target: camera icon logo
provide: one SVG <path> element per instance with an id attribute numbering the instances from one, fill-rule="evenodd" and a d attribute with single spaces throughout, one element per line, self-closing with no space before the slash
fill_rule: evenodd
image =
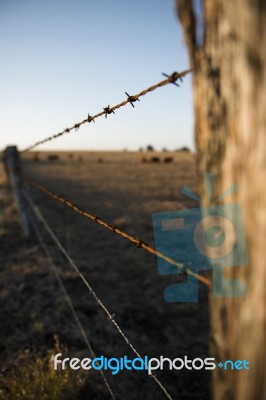
<path id="1" fill-rule="evenodd" d="M 247 291 L 245 284 L 237 280 L 224 278 L 224 268 L 247 264 L 248 260 L 241 204 L 220 204 L 218 205 L 211 205 L 207 207 L 157 213 L 153 214 L 153 224 L 156 247 L 158 251 L 197 272 L 212 269 L 213 283 L 213 296 L 218 297 L 243 297 Z M 166 302 L 198 302 L 198 280 L 188 274 L 186 283 L 179 283 L 169 286 L 165 289 L 164 296 Z M 182 272 L 162 258 L 157 259 L 159 273 L 163 275 L 178 274 Z M 206 174 L 206 184 L 209 201 L 211 198 L 212 174 Z M 181 192 L 200 202 L 199 197 L 185 186 Z M 223 198 L 236 190 L 235 184 L 215 201 L 220 203 Z"/>

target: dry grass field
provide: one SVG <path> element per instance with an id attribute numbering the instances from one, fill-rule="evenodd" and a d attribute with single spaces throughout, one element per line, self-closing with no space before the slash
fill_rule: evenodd
<path id="1" fill-rule="evenodd" d="M 32 197 L 59 238 L 101 299 L 106 305 L 140 354 L 155 357 L 162 355 L 171 358 L 187 356 L 192 358 L 208 356 L 209 325 L 207 291 L 200 285 L 200 303 L 165 303 L 163 297 L 164 289 L 169 285 L 177 282 L 177 276 L 159 276 L 156 258 L 122 238 L 83 218 L 39 192 L 31 188 Z M 97 216 L 154 246 L 152 213 L 194 207 L 195 203 L 179 192 L 184 184 L 197 191 L 194 161 L 192 153 L 146 153 L 145 156 L 174 157 L 173 163 L 144 163 L 140 161 L 144 154 L 131 152 L 56 152 L 60 159 L 48 160 L 52 152 L 28 153 L 23 160 L 24 173 L 59 194 L 74 202 L 89 212 Z M 26 351 L 33 364 L 37 356 L 45 359 L 47 352 L 53 348 L 55 334 L 71 356 L 86 356 L 88 352 L 63 295 L 55 280 L 45 256 L 37 243 L 29 243 L 22 237 L 16 212 L 7 183 L 1 175 L 1 220 L 0 224 L 1 244 L 0 288 L 1 308 L 1 365 L 4 378 L 2 384 L 2 398 L 8 398 L 7 380 L 14 366 Z M 54 261 L 61 271 L 61 275 L 96 354 L 117 357 L 125 355 L 135 358 L 132 352 L 98 306 L 82 282 L 64 259 L 50 240 L 46 237 Z M 208 371 L 172 371 L 164 370 L 157 374 L 175 400 L 205 400 L 210 399 Z M 113 377 L 109 371 L 106 375 L 118 399 L 163 399 L 164 395 L 154 381 L 143 372 L 123 371 Z M 75 399 L 109 399 L 99 373 L 88 373 L 76 390 Z M 69 384 L 77 385 L 78 374 L 74 374 L 64 388 L 70 394 Z M 45 387 L 37 396 L 44 400 Z M 24 399 L 33 399 L 25 393 Z"/>

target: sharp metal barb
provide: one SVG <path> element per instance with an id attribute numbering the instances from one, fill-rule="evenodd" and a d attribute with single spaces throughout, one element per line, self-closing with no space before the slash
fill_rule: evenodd
<path id="1" fill-rule="evenodd" d="M 58 283 L 65 297 L 73 316 L 76 323 L 84 340 L 84 341 L 88 348 L 93 358 L 96 358 L 96 355 L 92 347 L 88 337 L 82 324 L 76 311 L 72 301 L 62 280 L 59 272 L 53 261 L 50 253 L 42 235 L 39 228 L 34 220 L 33 215 L 31 219 L 31 224 L 38 240 L 44 252 L 53 272 Z M 100 373 L 102 377 L 107 389 L 109 392 L 112 399 L 115 400 L 115 396 L 108 382 L 102 369 L 100 369 Z M 36 208 L 33 203 L 30 197 L 28 196 L 27 191 L 24 191 L 24 194 L 34 214 L 38 217 L 36 213 Z"/>
<path id="2" fill-rule="evenodd" d="M 145 243 L 140 238 L 130 235 L 121 229 L 113 225 L 108 223 L 102 219 L 85 211 L 78 206 L 67 199 L 52 192 L 48 189 L 42 185 L 25 177 L 23 178 L 28 184 L 62 204 L 86 218 L 104 227 L 114 233 L 122 237 L 135 244 L 137 248 L 141 248 L 154 255 L 166 261 L 170 264 L 176 267 L 179 271 L 183 271 L 184 265 L 175 261 L 175 260 L 158 251 Z M 192 276 L 199 281 L 209 287 L 211 283 L 209 279 L 195 272 L 190 268 L 186 268 L 186 274 Z"/>
<path id="3" fill-rule="evenodd" d="M 130 103 L 133 108 L 135 107 L 133 103 L 137 101 L 140 101 L 138 97 L 137 99 L 135 96 L 130 95 L 126 92 L 124 93 L 127 95 L 128 99 L 127 99 Z"/>
<path id="4" fill-rule="evenodd" d="M 94 117 L 90 116 L 90 114 L 88 114 L 88 116 L 87 120 L 89 123 L 93 121 L 95 123 Z"/>
<path id="5" fill-rule="evenodd" d="M 168 78 L 170 83 L 174 84 L 175 86 L 180 87 L 180 85 L 176 82 L 178 79 L 182 82 L 183 82 L 183 78 L 182 77 L 178 72 L 175 72 L 170 75 L 165 74 L 167 73 L 162 73 L 162 75 Z"/>
<path id="6" fill-rule="evenodd" d="M 114 110 L 126 105 L 129 102 L 134 108 L 133 102 L 139 101 L 139 97 L 143 96 L 155 90 L 160 87 L 162 87 L 170 83 L 174 84 L 179 87 L 179 85 L 175 82 L 179 79 L 182 83 L 182 78 L 193 70 L 189 69 L 189 70 L 185 70 L 179 73 L 175 72 L 171 75 L 163 74 L 167 79 L 156 84 L 151 86 L 135 95 L 130 96 L 127 94 L 128 98 L 127 100 L 112 107 L 109 106 L 104 108 L 104 111 L 93 116 L 88 117 L 87 119 L 77 123 L 72 126 L 67 128 L 63 131 L 38 141 L 21 151 L 21 153 L 27 152 L 42 144 L 55 139 L 75 129 L 75 130 L 79 128 L 81 124 L 85 124 L 85 122 L 90 122 L 96 118 L 105 115 L 106 119 L 108 114 L 115 113 Z"/>
<path id="7" fill-rule="evenodd" d="M 88 281 L 70 256 L 57 237 L 47 222 L 38 208 L 34 207 L 33 209 L 35 214 L 39 220 L 43 225 L 56 245 L 72 267 L 76 272 L 98 304 L 106 314 L 108 318 L 117 330 L 126 343 L 137 356 L 139 358 L 143 359 L 140 354 L 136 349 L 118 324 L 114 318 L 115 314 L 111 314 L 111 313 L 95 292 Z M 164 393 L 169 400 L 173 400 L 172 397 L 164 386 L 156 376 L 152 372 L 150 377 L 154 379 L 157 384 Z"/>

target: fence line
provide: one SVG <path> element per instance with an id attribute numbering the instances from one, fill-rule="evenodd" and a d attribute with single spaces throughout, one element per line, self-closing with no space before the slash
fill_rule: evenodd
<path id="1" fill-rule="evenodd" d="M 68 253 L 59 240 L 53 231 L 44 218 L 42 214 L 39 209 L 35 206 L 33 206 L 33 210 L 39 221 L 41 222 L 52 239 L 69 263 L 79 276 L 87 288 L 98 304 L 103 310 L 106 314 L 108 318 L 115 327 L 124 340 L 131 349 L 137 356 L 139 358 L 143 359 L 139 353 L 132 344 L 128 338 L 122 330 L 114 318 L 114 317 L 100 299 L 92 288 L 90 284 Z M 152 372 L 149 376 L 153 378 L 165 395 L 169 400 L 174 400 L 160 381 Z M 26 197 L 29 198 L 29 196 Z"/>
<path id="2" fill-rule="evenodd" d="M 21 182 L 26 181 L 31 186 L 86 218 L 89 219 L 135 244 L 137 248 L 142 248 L 148 252 L 166 261 L 170 264 L 175 266 L 179 271 L 193 277 L 207 286 L 211 286 L 210 280 L 196 273 L 185 265 L 177 262 L 169 257 L 146 244 L 140 238 L 132 236 L 123 231 L 119 228 L 108 223 L 100 218 L 85 211 L 67 199 L 54 193 L 39 183 L 23 177 L 20 171 L 16 171 L 16 168 L 12 166 L 12 173 L 20 178 Z M 108 115 L 114 113 L 118 109 L 129 103 L 134 107 L 134 102 L 139 101 L 140 97 L 159 88 L 171 83 L 179 86 L 176 82 L 181 79 L 192 70 L 190 69 L 179 73 L 175 72 L 170 76 L 162 74 L 168 78 L 134 95 L 129 95 L 126 91 L 127 99 L 112 107 L 108 106 L 104 107 L 102 111 L 92 116 L 88 114 L 87 118 L 60 132 L 36 142 L 20 152 L 21 154 L 29 151 L 40 145 L 53 140 L 73 130 L 79 129 L 83 124 L 93 122 L 98 118 L 104 115 L 106 119 Z M 139 358 L 143 359 L 125 334 L 109 311 L 96 294 L 83 274 L 68 253 L 44 218 L 39 209 L 35 206 L 25 188 L 23 191 L 31 210 L 44 227 L 58 248 L 81 279 L 95 300 L 105 313 L 115 327 L 126 343 L 137 356 Z M 33 216 L 30 219 L 32 226 L 48 260 L 53 270 L 58 283 L 62 290 L 83 338 L 91 354 L 95 359 L 95 354 L 71 300 L 46 245 Z M 173 400 L 170 394 L 154 373 L 149 376 L 153 378 L 164 394 L 169 400 Z M 112 399 L 116 399 L 110 387 L 102 370 L 101 371 L 102 377 Z M 23 189 L 21 184 L 20 190 Z"/>
<path id="3" fill-rule="evenodd" d="M 57 281 L 65 297 L 71 311 L 73 315 L 74 319 L 86 344 L 92 357 L 96 358 L 95 353 L 91 345 L 87 335 L 81 322 L 77 314 L 72 301 L 62 280 L 59 273 L 57 268 L 54 263 L 47 247 L 45 243 L 42 235 L 33 217 L 29 219 L 36 235 L 49 263 Z M 108 382 L 102 369 L 100 369 L 100 373 L 103 379 L 105 385 L 112 399 L 115 400 L 115 396 Z M 34 213 L 35 213 L 35 208 L 33 203 L 28 193 L 24 189 L 24 194 Z"/>
<path id="4" fill-rule="evenodd" d="M 125 94 L 127 95 L 127 99 L 116 105 L 111 107 L 110 106 L 104 107 L 102 111 L 92 116 L 91 117 L 88 113 L 88 117 L 81 121 L 68 128 L 66 128 L 62 131 L 56 134 L 50 136 L 42 140 L 38 141 L 21 151 L 21 153 L 27 152 L 42 144 L 55 139 L 65 134 L 70 132 L 70 131 L 79 129 L 82 125 L 86 123 L 95 122 L 95 119 L 104 115 L 106 119 L 109 114 L 115 113 L 115 110 L 119 109 L 119 108 L 124 106 L 129 103 L 134 107 L 134 102 L 139 101 L 139 97 L 146 95 L 146 94 L 155 90 L 160 87 L 162 87 L 170 83 L 175 84 L 178 79 L 182 81 L 182 78 L 193 70 L 191 69 L 179 72 L 175 72 L 169 76 L 162 74 L 168 78 L 134 95 L 129 95 L 126 91 Z"/>
<path id="5" fill-rule="evenodd" d="M 210 287 L 211 283 L 209 279 L 203 276 L 196 273 L 190 268 L 183 264 L 177 262 L 173 259 L 158 251 L 142 241 L 140 238 L 132 236 L 123 231 L 119 228 L 113 225 L 111 225 L 97 216 L 91 214 L 85 211 L 69 200 L 52 192 L 45 187 L 36 182 L 24 177 L 24 180 L 31 186 L 37 189 L 48 196 L 67 207 L 76 212 L 83 217 L 89 219 L 94 222 L 104 227 L 109 230 L 113 233 L 125 238 L 136 245 L 136 247 L 145 249 L 149 253 L 154 255 L 166 261 L 170 264 L 174 266 L 181 272 L 191 276 L 207 286 Z"/>

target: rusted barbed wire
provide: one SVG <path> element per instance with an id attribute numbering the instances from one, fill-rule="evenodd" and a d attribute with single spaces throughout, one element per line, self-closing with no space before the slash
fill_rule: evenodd
<path id="1" fill-rule="evenodd" d="M 87 335 L 79 317 L 76 311 L 73 303 L 69 295 L 61 277 L 58 269 L 55 265 L 49 250 L 40 231 L 36 222 L 32 216 L 30 219 L 31 224 L 38 240 L 43 250 L 47 260 L 62 291 L 68 304 L 71 311 L 74 319 L 86 345 L 92 357 L 96 359 L 96 355 L 94 351 Z M 112 399 L 116 400 L 115 396 L 106 378 L 104 371 L 100 368 L 100 373 L 102 377 L 104 383 Z M 24 194 L 31 208 L 37 216 L 36 212 L 35 207 L 26 190 Z"/>
<path id="2" fill-rule="evenodd" d="M 33 204 L 30 198 L 26 192 L 26 196 L 34 213 L 38 219 L 43 225 L 56 245 L 83 282 L 95 300 L 105 313 L 113 325 L 117 330 L 123 339 L 126 343 L 137 356 L 143 360 L 143 358 L 130 341 L 119 325 L 114 317 L 105 305 L 97 295 L 88 281 L 70 256 L 57 237 L 53 231 L 44 218 L 42 214 L 38 208 Z M 169 400 L 174 400 L 170 394 L 155 374 L 151 373 L 150 376 L 157 384 L 164 393 Z"/>
<path id="3" fill-rule="evenodd" d="M 29 151 L 40 145 L 53 140 L 73 130 L 78 130 L 82 125 L 86 123 L 95 122 L 95 119 L 104 115 L 106 119 L 109 114 L 115 113 L 113 112 L 129 103 L 134 107 L 133 103 L 139 100 L 140 97 L 146 95 L 146 94 L 155 90 L 160 87 L 162 87 L 170 83 L 175 84 L 178 80 L 182 81 L 182 78 L 193 70 L 189 69 L 181 72 L 175 72 L 170 75 L 162 74 L 168 78 L 134 95 L 128 95 L 126 92 L 127 99 L 116 105 L 112 107 L 108 106 L 102 109 L 104 110 L 92 116 L 88 113 L 88 117 L 81 121 L 68 128 L 66 128 L 62 131 L 46 138 L 42 140 L 38 141 L 21 151 L 22 154 Z"/>
<path id="4" fill-rule="evenodd" d="M 203 276 L 196 273 L 189 267 L 181 263 L 176 262 L 175 260 L 158 251 L 144 242 L 139 238 L 128 234 L 117 227 L 108 223 L 97 216 L 89 213 L 85 211 L 75 204 L 69 200 L 59 195 L 54 193 L 42 185 L 30 179 L 24 177 L 23 179 L 31 186 L 37 189 L 43 193 L 47 195 L 58 202 L 66 206 L 80 215 L 104 227 L 109 230 L 113 233 L 117 234 L 122 237 L 135 244 L 137 248 L 141 248 L 145 250 L 149 253 L 154 255 L 164 260 L 170 264 L 176 267 L 180 272 L 193 277 L 210 288 L 211 284 L 209 279 Z"/>

